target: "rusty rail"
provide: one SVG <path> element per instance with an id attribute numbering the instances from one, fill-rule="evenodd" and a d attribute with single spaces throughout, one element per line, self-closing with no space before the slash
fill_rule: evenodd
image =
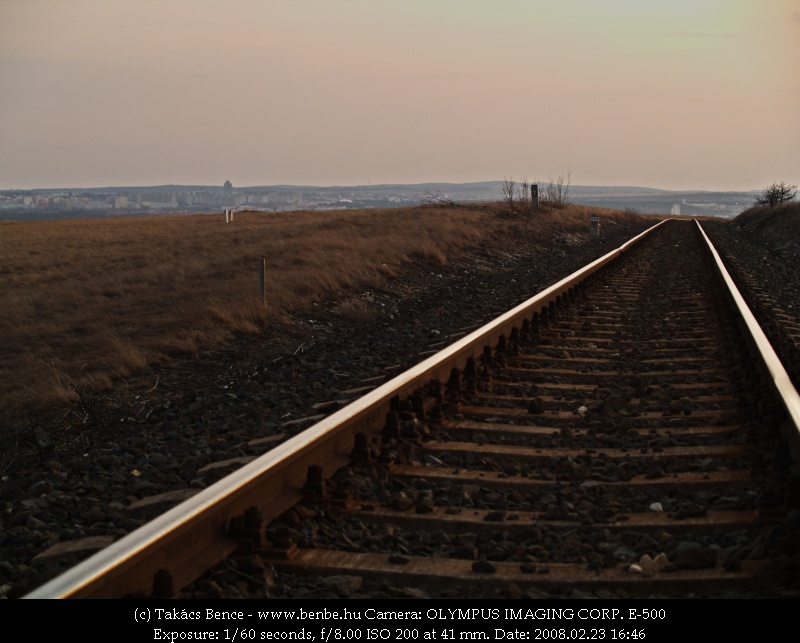
<path id="1" fill-rule="evenodd" d="M 720 276 L 727 286 L 728 294 L 743 323 L 747 330 L 747 334 L 769 375 L 769 379 L 789 418 L 787 436 L 795 463 L 800 461 L 800 412 L 800 398 L 784 367 L 724 265 L 724 263 L 700 224 L 698 220 L 696 223 L 709 248 Z"/>
<path id="2" fill-rule="evenodd" d="M 251 508 L 257 508 L 266 522 L 278 516 L 302 497 L 302 485 L 309 466 L 318 464 L 327 475 L 346 463 L 358 432 L 370 433 L 381 427 L 394 397 L 410 394 L 433 379 L 445 381 L 452 368 L 461 368 L 468 358 L 479 355 L 487 344 L 495 342 L 525 318 L 548 306 L 585 278 L 613 260 L 663 223 L 661 222 L 445 349 L 328 417 L 138 529 L 30 593 L 25 598 L 115 598 L 137 594 L 168 594 L 192 581 L 206 568 L 224 559 L 238 544 L 227 532 L 230 521 Z"/>

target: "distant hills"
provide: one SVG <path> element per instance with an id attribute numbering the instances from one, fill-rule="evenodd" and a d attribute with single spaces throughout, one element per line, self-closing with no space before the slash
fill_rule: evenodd
<path id="1" fill-rule="evenodd" d="M 345 186 L 347 185 L 324 186 L 285 184 L 280 184 L 253 186 L 234 186 L 232 191 L 239 192 L 292 191 L 334 192 L 345 191 L 357 191 L 361 192 L 394 190 L 418 192 L 447 190 L 456 192 L 467 191 L 493 192 L 499 197 L 505 181 L 484 181 L 461 183 L 433 182 L 411 184 L 389 183 Z M 42 188 L 27 190 L 0 190 L 0 193 L 13 192 L 26 192 L 32 194 L 73 193 L 101 194 L 198 191 L 213 192 L 226 190 L 222 185 L 196 185 L 164 184 L 151 186 L 62 187 L 58 188 Z M 746 194 L 751 197 L 760 191 L 718 192 L 700 190 L 684 191 L 668 190 L 637 186 L 593 186 L 569 185 L 570 194 L 584 196 L 643 196 L 699 194 Z M 539 185 L 545 185 L 548 181 L 540 181 Z"/>
<path id="2" fill-rule="evenodd" d="M 152 186 L 114 186 L 83 188 L 52 188 L 29 190 L 0 190 L 0 219 L 17 219 L 144 214 L 166 214 L 172 212 L 212 212 L 225 208 L 269 210 L 328 209 L 407 206 L 422 202 L 433 196 L 443 196 L 450 200 L 467 202 L 501 200 L 505 180 L 461 183 L 432 182 L 411 184 L 372 184 L 352 186 L 322 186 L 282 184 L 240 187 L 228 185 L 189 185 L 167 184 Z M 704 191 L 677 191 L 635 186 L 595 186 L 569 185 L 568 198 L 577 204 L 623 210 L 632 209 L 642 213 L 665 214 L 734 216 L 751 206 L 758 190 L 734 192 Z M 540 188 L 548 182 L 541 181 Z"/>

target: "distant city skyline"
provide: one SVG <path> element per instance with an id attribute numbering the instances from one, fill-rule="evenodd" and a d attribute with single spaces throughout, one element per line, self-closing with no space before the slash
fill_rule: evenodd
<path id="1" fill-rule="evenodd" d="M 373 0 L 233 1 L 191 0 L 111 2 L 104 0 L 3 0 L 0 13 L 0 190 L 178 185 L 311 185 L 316 186 L 494 181 L 508 177 L 543 182 L 569 172 L 572 184 L 646 187 L 673 190 L 756 190 L 777 180 L 800 184 L 800 81 L 795 69 L 800 56 L 800 0 L 627 0 L 546 2 L 537 0 L 457 0 L 378 2 Z"/>
<path id="2" fill-rule="evenodd" d="M 304 210 L 339 210 L 353 208 L 379 208 L 411 206 L 426 202 L 474 202 L 499 201 L 508 183 L 503 181 L 456 184 L 450 183 L 402 184 L 326 187 L 302 186 L 251 186 L 238 189 L 227 180 L 223 186 L 176 186 L 100 187 L 81 189 L 0 190 L 0 220 L 40 220 L 79 217 L 187 214 L 205 214 L 233 210 L 276 212 Z M 566 197 L 573 203 L 614 209 L 656 214 L 697 214 L 727 217 L 735 216 L 751 205 L 757 192 L 674 192 L 655 189 L 618 186 L 604 187 L 569 185 Z"/>

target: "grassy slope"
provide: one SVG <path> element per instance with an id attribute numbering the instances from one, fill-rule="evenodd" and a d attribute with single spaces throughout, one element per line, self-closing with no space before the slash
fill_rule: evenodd
<path id="1" fill-rule="evenodd" d="M 777 206 L 773 211 L 767 206 L 753 207 L 743 212 L 733 220 L 736 225 L 745 231 L 761 235 L 780 246 L 798 247 L 800 243 L 800 202 L 791 202 Z"/>
<path id="2" fill-rule="evenodd" d="M 190 357 L 202 346 L 221 345 L 236 333 L 257 333 L 264 321 L 279 319 L 290 324 L 292 315 L 316 302 L 336 300 L 353 291 L 380 287 L 387 276 L 398 272 L 408 260 L 441 263 L 465 248 L 518 241 L 526 225 L 483 209 L 423 207 L 419 208 L 285 213 L 237 213 L 231 225 L 220 215 L 172 216 L 153 218 L 95 219 L 0 223 L 0 369 L 0 419 L 33 416 L 65 408 L 76 399 L 75 390 L 110 390 L 120 381 L 147 370 L 150 365 Z M 589 214 L 600 213 L 606 224 L 629 216 L 618 212 L 573 205 L 567 209 L 538 214 L 527 226 L 527 239 L 550 244 L 556 235 L 587 234 Z M 260 300 L 260 258 L 267 258 L 266 307 Z"/>

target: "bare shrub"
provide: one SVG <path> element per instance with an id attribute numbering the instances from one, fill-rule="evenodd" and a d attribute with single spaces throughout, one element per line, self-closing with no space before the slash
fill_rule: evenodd
<path id="1" fill-rule="evenodd" d="M 504 178 L 501 188 L 501 201 L 506 207 L 509 212 L 515 212 L 516 185 L 513 177 L 511 178 Z"/>
<path id="2" fill-rule="evenodd" d="M 543 206 L 557 209 L 561 209 L 573 203 L 569 194 L 571 179 L 569 171 L 566 175 L 560 174 L 554 181 L 551 176 L 548 183 L 544 187 L 543 193 L 539 200 Z"/>
<path id="3" fill-rule="evenodd" d="M 523 228 L 522 233 L 527 236 L 532 216 L 534 212 L 531 191 L 531 183 L 525 178 L 517 185 L 513 178 L 504 180 L 501 189 L 501 201 L 506 215 L 518 221 L 523 222 Z"/>
<path id="4" fill-rule="evenodd" d="M 425 205 L 437 207 L 456 208 L 465 207 L 464 203 L 457 201 L 438 191 L 428 192 L 422 195 L 422 201 Z"/>
<path id="5" fill-rule="evenodd" d="M 531 199 L 530 184 L 526 177 L 521 182 L 518 191 L 517 202 L 519 211 L 523 213 L 529 212 L 532 208 L 533 204 Z"/>
<path id="6" fill-rule="evenodd" d="M 530 212 L 532 206 L 530 190 L 530 184 L 525 177 L 518 185 L 513 178 L 503 180 L 501 188 L 501 201 L 504 205 L 507 212 L 515 216 L 524 215 Z"/>

